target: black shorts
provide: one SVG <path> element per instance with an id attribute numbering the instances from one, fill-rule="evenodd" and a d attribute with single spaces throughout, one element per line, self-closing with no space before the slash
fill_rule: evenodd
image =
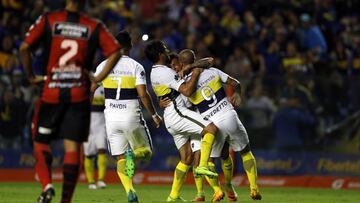
<path id="1" fill-rule="evenodd" d="M 58 138 L 67 139 L 78 142 L 82 142 L 87 141 L 88 135 L 89 134 L 90 116 L 91 105 L 89 100 L 77 103 L 68 103 L 52 104 L 41 101 L 37 117 L 33 120 L 37 120 L 36 125 L 34 130 L 35 132 L 34 141 L 42 143 L 49 143 L 53 140 Z"/>

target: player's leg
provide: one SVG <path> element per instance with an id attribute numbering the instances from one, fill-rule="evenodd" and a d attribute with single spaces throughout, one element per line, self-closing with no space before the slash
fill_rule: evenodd
<path id="1" fill-rule="evenodd" d="M 92 134 L 93 127 L 94 128 L 93 124 L 91 124 L 91 127 L 89 136 L 88 141 L 83 144 L 83 149 L 85 158 L 84 159 L 84 171 L 89 185 L 88 186 L 89 189 L 97 189 L 97 187 L 95 183 L 95 165 L 94 163 L 96 155 L 96 151 L 95 140 L 94 141 L 95 136 L 93 132 Z"/>
<path id="2" fill-rule="evenodd" d="M 34 142 L 34 151 L 33 151 L 35 159 L 35 171 L 38 176 L 42 186 L 42 192 L 38 199 L 38 203 L 43 203 L 50 202 L 55 195 L 55 191 L 52 182 L 51 173 L 52 155 L 50 145 L 51 140 L 55 137 L 56 126 L 56 122 L 59 109 L 57 106 L 41 102 L 39 99 L 36 103 L 32 124 L 33 129 L 32 130 Z"/>
<path id="3" fill-rule="evenodd" d="M 59 133 L 64 140 L 64 144 L 65 152 L 63 164 L 63 176 L 64 182 L 63 182 L 61 203 L 66 203 L 71 202 L 72 197 L 76 186 L 78 177 L 80 172 L 81 158 L 81 147 L 83 143 L 88 139 L 90 123 L 90 101 L 79 102 L 79 103 L 68 104 L 64 105 L 62 121 L 60 122 L 60 126 Z"/>
<path id="4" fill-rule="evenodd" d="M 89 189 L 97 189 L 97 187 L 95 183 L 95 179 L 94 174 L 95 176 L 95 171 L 94 162 L 95 156 L 86 156 L 85 154 L 84 163 L 84 169 L 85 175 L 87 179 L 89 185 L 88 186 Z"/>
<path id="5" fill-rule="evenodd" d="M 224 188 L 227 194 L 227 196 L 228 200 L 232 202 L 237 201 L 237 194 L 232 184 L 233 171 L 234 169 L 232 157 L 229 154 L 229 146 L 228 142 L 225 142 L 224 146 L 221 153 L 221 165 L 224 175 Z"/>
<path id="6" fill-rule="evenodd" d="M 106 183 L 104 181 L 106 175 L 107 165 L 107 161 L 106 150 L 103 148 L 98 150 L 97 161 L 98 172 L 98 176 L 97 187 L 100 188 L 104 188 L 106 187 Z"/>
<path id="7" fill-rule="evenodd" d="M 97 160 L 98 176 L 97 187 L 100 188 L 105 188 L 106 186 L 105 182 L 104 181 L 106 174 L 107 166 L 107 162 L 108 162 L 106 153 L 107 143 L 105 121 L 105 117 L 103 112 L 92 112 L 92 117 L 91 122 L 95 124 L 94 135 L 95 133 L 95 142 L 97 153 Z"/>
<path id="8" fill-rule="evenodd" d="M 140 116 L 140 120 L 137 122 L 129 122 L 128 124 L 129 134 L 127 134 L 127 139 L 130 145 L 130 148 L 125 152 L 126 164 L 126 173 L 131 179 L 135 173 L 135 159 L 144 160 L 150 160 L 152 156 L 152 141 L 149 130 L 148 129 L 145 121 L 142 116 L 141 114 Z"/>
<path id="9" fill-rule="evenodd" d="M 195 184 L 197 191 L 197 193 L 195 197 L 192 201 L 195 202 L 204 202 L 205 200 L 205 194 L 203 184 L 203 176 L 199 175 L 197 175 L 193 172 L 193 173 Z M 193 171 L 195 170 L 195 169 L 198 165 L 200 160 L 200 155 L 201 143 L 199 140 L 198 145 L 199 145 L 197 150 L 194 153 Z M 193 146 L 198 144 L 193 142 L 193 139 L 191 142 L 191 147 L 194 148 Z"/>
<path id="10" fill-rule="evenodd" d="M 212 152 L 211 150 L 210 158 L 208 164 L 209 169 L 215 173 L 216 173 L 215 165 L 214 162 L 214 158 L 219 158 L 221 154 L 225 141 L 225 136 L 223 133 L 219 132 L 212 147 Z M 213 202 L 221 201 L 224 197 L 225 195 L 220 186 L 219 183 L 218 177 L 212 176 L 206 176 L 206 179 L 209 184 L 212 188 L 214 192 L 212 199 Z"/>
<path id="11" fill-rule="evenodd" d="M 66 139 L 64 139 L 64 144 L 65 152 L 63 166 L 63 177 L 62 196 L 61 203 L 70 203 L 76 186 L 77 181 L 80 171 L 80 162 L 81 164 L 80 156 L 80 152 L 81 142 L 77 142 L 72 140 Z"/>
<path id="12" fill-rule="evenodd" d="M 190 140 L 188 140 L 179 148 L 180 156 L 180 161 L 177 165 L 174 172 L 174 175 L 172 187 L 170 194 L 167 199 L 167 201 L 183 201 L 181 197 L 180 198 L 181 189 L 186 178 L 187 173 L 190 168 L 193 161 L 193 155 L 190 144 Z M 184 138 L 179 138 L 181 136 L 174 136 L 174 139 L 176 143 L 180 141 L 179 140 Z"/>
<path id="13" fill-rule="evenodd" d="M 107 135 L 109 143 L 110 151 L 112 156 L 117 156 L 117 173 L 126 193 L 128 198 L 128 202 L 138 202 L 138 199 L 135 192 L 136 192 L 133 186 L 132 178 L 129 177 L 126 173 L 126 164 L 125 153 L 128 148 L 129 144 L 126 135 L 125 129 L 128 127 L 126 122 L 106 121 L 106 127 Z"/>
<path id="14" fill-rule="evenodd" d="M 251 198 L 255 200 L 259 200 L 262 198 L 259 192 L 257 181 L 257 170 L 256 161 L 250 149 L 249 140 L 248 135 L 245 128 L 239 119 L 235 111 L 231 111 L 233 116 L 229 116 L 230 121 L 226 122 L 229 124 L 226 129 L 228 130 L 230 137 L 229 143 L 232 148 L 235 152 L 240 152 L 241 157 L 243 162 L 243 166 L 247 175 L 250 185 L 250 194 Z"/>
<path id="15" fill-rule="evenodd" d="M 248 144 L 244 149 L 240 151 L 243 163 L 243 166 L 247 175 L 250 185 L 250 195 L 252 199 L 257 200 L 261 200 L 262 198 L 262 196 L 260 194 L 257 183 L 257 169 L 256 162 L 255 158 L 252 153 Z"/>
<path id="16" fill-rule="evenodd" d="M 211 151 L 213 143 L 214 143 L 216 134 L 218 130 L 216 126 L 212 123 L 211 123 L 204 128 L 202 133 L 201 150 L 200 158 L 199 167 L 202 167 L 207 166 Z"/>
<path id="17" fill-rule="evenodd" d="M 209 170 L 207 166 L 210 155 L 211 150 L 214 142 L 217 131 L 217 127 L 212 123 L 208 121 L 203 119 L 199 113 L 192 111 L 188 109 L 181 109 L 181 115 L 182 119 L 181 121 L 182 127 L 177 131 L 188 133 L 186 134 L 200 135 L 202 136 L 201 145 L 201 150 L 199 165 L 193 172 L 199 175 L 217 176 L 218 174 L 213 172 Z"/>

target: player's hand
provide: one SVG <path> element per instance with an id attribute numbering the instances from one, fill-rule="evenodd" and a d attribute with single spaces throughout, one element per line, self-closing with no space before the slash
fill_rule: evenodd
<path id="1" fill-rule="evenodd" d="M 162 122 L 162 118 L 157 114 L 153 115 L 152 117 L 155 124 L 155 127 L 158 128 L 159 128 Z"/>
<path id="2" fill-rule="evenodd" d="M 180 79 L 183 79 L 185 75 L 185 74 L 184 70 L 182 70 L 177 73 Z"/>
<path id="3" fill-rule="evenodd" d="M 32 76 L 28 78 L 28 79 L 31 84 L 36 84 L 34 85 L 44 82 L 46 80 L 46 76 L 42 76 L 36 75 L 34 76 Z"/>
<path id="4" fill-rule="evenodd" d="M 241 98 L 240 94 L 236 93 L 234 93 L 232 97 L 230 99 L 231 104 L 236 107 L 239 106 L 240 106 L 241 102 Z"/>
<path id="5" fill-rule="evenodd" d="M 194 73 L 192 74 L 199 74 L 204 70 L 201 68 L 194 68 L 192 72 Z"/>
<path id="6" fill-rule="evenodd" d="M 172 100 L 167 97 L 165 98 L 163 98 L 159 100 L 159 104 L 160 108 L 164 109 L 165 108 L 169 106 L 171 104 Z"/>

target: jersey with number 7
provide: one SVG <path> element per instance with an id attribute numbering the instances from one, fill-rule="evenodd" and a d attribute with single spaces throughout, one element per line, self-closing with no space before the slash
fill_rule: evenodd
<path id="1" fill-rule="evenodd" d="M 70 11 L 59 11 L 47 13 L 39 17 L 35 24 L 31 26 L 26 36 L 25 41 L 30 47 L 35 47 L 42 42 L 45 51 L 45 66 L 44 75 L 47 76 L 41 97 L 42 101 L 50 103 L 75 102 L 80 102 L 89 98 L 89 93 L 90 81 L 87 72 L 91 70 L 95 52 L 99 46 L 106 58 L 119 49 L 119 45 L 112 35 L 108 32 L 105 26 L 99 21 L 80 13 L 69 12 Z"/>

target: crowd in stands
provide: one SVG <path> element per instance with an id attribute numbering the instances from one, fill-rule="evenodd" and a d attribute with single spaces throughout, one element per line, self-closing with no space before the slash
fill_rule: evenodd
<path id="1" fill-rule="evenodd" d="M 360 18 L 358 10 L 360 2 L 355 0 L 256 0 L 149 0 L 145 1 L 135 0 L 90 0 L 87 9 L 88 14 L 101 19 L 113 34 L 125 28 L 130 31 L 133 41 L 133 47 L 130 56 L 142 63 L 149 75 L 152 66 L 145 58 L 143 50 L 147 38 L 163 40 L 173 52 L 177 52 L 185 48 L 194 49 L 198 58 L 211 56 L 216 59 L 216 67 L 236 78 L 242 83 L 244 94 L 242 107 L 237 109 L 255 148 L 297 149 L 325 145 L 332 142 L 325 135 L 328 128 L 344 120 L 360 109 Z M 26 81 L 19 56 L 18 49 L 28 28 L 44 12 L 61 8 L 65 2 L 61 0 L 36 0 L 32 1 L 10 0 L 2 0 L 0 10 L 1 19 L 0 27 L 0 148 L 21 148 L 29 138 L 30 123 L 34 101 L 39 94 L 39 89 Z M 36 53 L 33 66 L 39 73 L 43 64 L 41 55 L 43 51 L 40 46 Z M 98 56 L 94 63 L 94 68 L 102 57 Z"/>

